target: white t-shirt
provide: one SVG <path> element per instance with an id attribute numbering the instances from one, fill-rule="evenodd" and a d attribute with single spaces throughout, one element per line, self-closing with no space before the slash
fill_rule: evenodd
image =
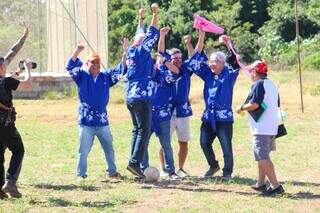
<path id="1" fill-rule="evenodd" d="M 278 110 L 278 91 L 276 86 L 271 80 L 267 79 L 260 79 L 253 83 L 251 91 L 249 95 L 251 97 L 249 103 L 255 103 L 261 105 L 263 102 L 267 107 L 257 122 L 253 119 L 249 113 L 248 114 L 249 121 L 250 125 L 251 134 L 256 135 L 277 135 L 278 125 L 278 118 L 277 114 Z"/>

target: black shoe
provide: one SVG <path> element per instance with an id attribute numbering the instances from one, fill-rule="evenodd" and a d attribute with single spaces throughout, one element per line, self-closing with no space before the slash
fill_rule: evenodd
<path id="1" fill-rule="evenodd" d="M 139 166 L 128 165 L 127 168 L 128 172 L 129 171 L 134 175 L 138 177 L 143 178 L 145 177 L 141 170 Z"/>
<path id="2" fill-rule="evenodd" d="M 265 196 L 272 196 L 279 195 L 284 193 L 284 190 L 282 186 L 283 185 L 279 185 L 277 188 L 273 189 L 270 187 L 265 191 L 262 193 L 264 197 Z"/>
<path id="3" fill-rule="evenodd" d="M 204 174 L 204 177 L 209 177 L 213 176 L 216 172 L 220 170 L 220 168 L 218 164 L 217 166 L 213 168 L 214 167 L 210 167 L 208 171 Z"/>
<path id="4" fill-rule="evenodd" d="M 262 192 L 267 191 L 267 187 L 266 184 L 264 184 L 259 186 L 255 185 L 252 185 L 251 188 L 252 189 L 256 191 Z"/>
<path id="5" fill-rule="evenodd" d="M 230 174 L 224 174 L 221 179 L 224 181 L 229 181 L 232 177 L 232 175 Z"/>
<path id="6" fill-rule="evenodd" d="M 9 196 L 5 193 L 0 189 L 0 200 L 3 199 L 9 198 L 7 197 Z"/>

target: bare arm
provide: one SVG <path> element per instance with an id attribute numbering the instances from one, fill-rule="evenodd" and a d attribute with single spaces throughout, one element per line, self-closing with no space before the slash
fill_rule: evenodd
<path id="1" fill-rule="evenodd" d="M 122 47 L 123 51 L 122 55 L 121 62 L 125 67 L 127 66 L 126 61 L 126 56 L 129 46 L 129 42 L 128 38 L 124 38 L 122 42 Z"/>
<path id="2" fill-rule="evenodd" d="M 196 50 L 200 53 L 203 51 L 204 45 L 205 36 L 205 32 L 200 29 L 199 30 L 199 35 L 198 42 L 196 46 Z"/>
<path id="3" fill-rule="evenodd" d="M 192 37 L 189 35 L 185 35 L 183 38 L 185 44 L 188 52 L 188 57 L 191 58 L 194 54 L 195 53 L 194 48 L 192 44 Z"/>
<path id="4" fill-rule="evenodd" d="M 168 33 L 170 30 L 170 28 L 168 27 L 164 27 L 160 29 L 160 36 L 158 44 L 158 52 L 164 53 L 165 51 L 165 38 Z"/>
<path id="5" fill-rule="evenodd" d="M 20 38 L 11 48 L 10 50 L 5 57 L 5 61 L 6 65 L 9 65 L 13 59 L 20 50 L 25 42 L 26 39 L 29 31 L 28 27 L 25 22 L 24 25 L 25 27 L 23 35 Z"/>
<path id="6" fill-rule="evenodd" d="M 31 90 L 32 88 L 32 80 L 31 75 L 32 63 L 30 59 L 26 59 L 24 63 L 24 65 L 26 73 L 25 78 L 22 80 L 20 80 L 20 83 L 17 89 L 18 90 Z"/>
<path id="7" fill-rule="evenodd" d="M 158 28 L 157 23 L 158 25 L 158 16 L 159 8 L 158 4 L 154 3 L 151 5 L 152 14 L 152 18 L 151 23 L 150 25 L 156 28 Z"/>
<path id="8" fill-rule="evenodd" d="M 138 28 L 144 28 L 144 24 L 145 14 L 145 9 L 144 8 L 140 8 L 139 11 L 139 17 L 138 24 Z"/>
<path id="9" fill-rule="evenodd" d="M 242 111 L 253 111 L 259 108 L 259 105 L 255 103 L 248 103 L 246 104 L 245 104 L 241 106 L 237 107 L 236 111 L 239 115 Z"/>
<path id="10" fill-rule="evenodd" d="M 80 53 L 84 50 L 84 46 L 80 44 L 75 48 L 75 49 L 71 57 L 73 58 L 71 59 L 75 62 L 77 59 Z"/>

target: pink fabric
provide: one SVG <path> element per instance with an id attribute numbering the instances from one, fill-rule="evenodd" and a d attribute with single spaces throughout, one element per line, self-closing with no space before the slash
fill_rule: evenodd
<path id="1" fill-rule="evenodd" d="M 201 29 L 206 32 L 209 32 L 219 34 L 223 34 L 224 31 L 225 30 L 212 22 L 209 21 L 198 15 L 194 15 L 194 23 L 193 27 L 197 29 Z"/>

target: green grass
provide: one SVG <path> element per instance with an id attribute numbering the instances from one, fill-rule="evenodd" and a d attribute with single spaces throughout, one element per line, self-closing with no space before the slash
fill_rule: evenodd
<path id="1" fill-rule="evenodd" d="M 275 73 L 271 76 L 280 86 L 283 107 L 288 113 L 288 118 L 285 122 L 289 135 L 277 141 L 277 151 L 271 155 L 276 168 L 278 179 L 283 183 L 286 193 L 283 197 L 273 198 L 265 198 L 261 197 L 249 187 L 254 181 L 257 174 L 256 165 L 253 158 L 250 135 L 246 116 L 237 116 L 234 125 L 234 137 L 233 142 L 235 166 L 232 180 L 228 182 L 222 182 L 219 177 L 207 180 L 198 178 L 208 167 L 199 145 L 199 135 L 200 117 L 203 106 L 202 95 L 197 92 L 202 90 L 202 83 L 195 78 L 193 83 L 192 94 L 194 113 L 191 124 L 192 138 L 189 149 L 190 151 L 185 168 L 193 177 L 180 181 L 170 182 L 163 180 L 155 184 L 145 184 L 134 182 L 131 175 L 125 170 L 130 150 L 130 140 L 131 122 L 125 106 L 121 101 L 122 90 L 118 88 L 112 91 L 111 97 L 113 98 L 109 107 L 110 120 L 116 154 L 116 162 L 119 170 L 126 178 L 122 181 L 113 181 L 105 177 L 105 163 L 99 143 L 95 141 L 94 147 L 89 156 L 88 181 L 81 183 L 76 180 L 75 174 L 78 140 L 78 130 L 76 124 L 77 101 L 75 99 L 30 101 L 26 100 L 16 100 L 15 104 L 18 112 L 18 120 L 17 125 L 24 141 L 26 152 L 22 171 L 19 182 L 20 189 L 25 196 L 21 199 L 10 199 L 0 202 L 0 213 L 15 212 L 320 212 L 320 152 L 319 139 L 320 121 L 319 96 L 312 96 L 309 92 L 305 92 L 305 114 L 300 113 L 298 80 L 296 73 Z M 250 87 L 250 82 L 241 75 L 235 88 L 234 101 L 235 106 L 241 103 Z M 159 144 L 158 140 L 153 136 L 149 145 L 150 164 L 159 168 L 158 154 Z M 320 80 L 320 75 L 316 73 L 306 73 L 304 77 L 304 82 L 307 88 L 314 88 Z M 223 160 L 219 142 L 215 141 L 214 145 L 221 167 Z M 177 143 L 176 139 L 172 143 L 177 154 Z M 10 153 L 6 152 L 7 166 Z"/>

